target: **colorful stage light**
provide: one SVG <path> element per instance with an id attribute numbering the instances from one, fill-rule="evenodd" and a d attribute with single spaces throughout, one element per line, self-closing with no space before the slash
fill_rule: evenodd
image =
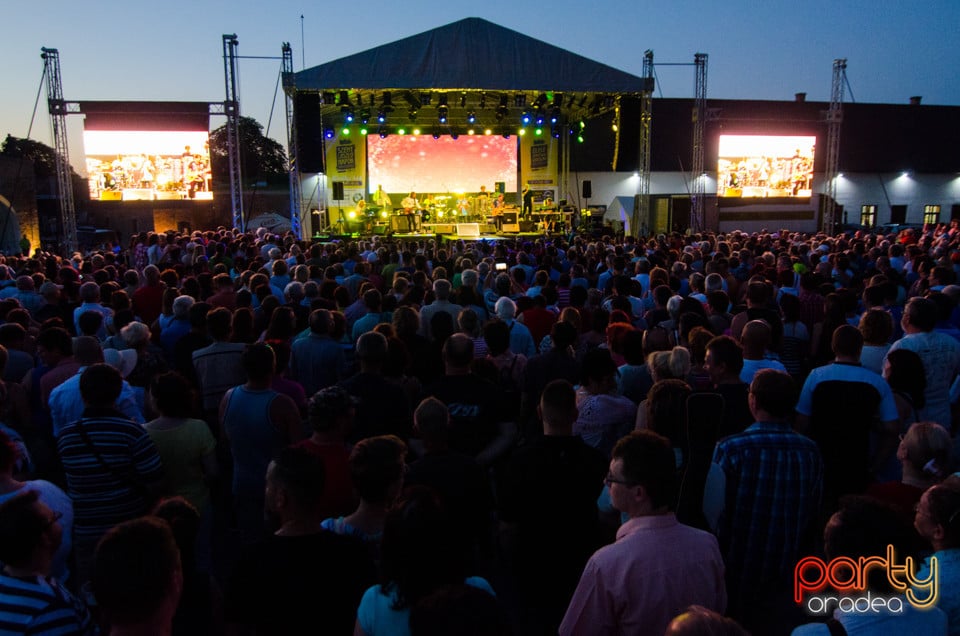
<path id="1" fill-rule="evenodd" d="M 415 128 L 412 130 L 412 134 L 416 136 L 421 134 L 421 130 L 419 128 Z"/>
<path id="2" fill-rule="evenodd" d="M 340 132 L 342 136 L 349 136 L 350 132 L 350 131 L 349 127 L 345 126 L 341 129 L 341 131 Z"/>
<path id="3" fill-rule="evenodd" d="M 348 212 L 348 218 L 352 220 L 356 218 L 356 212 L 352 210 Z"/>
<path id="4" fill-rule="evenodd" d="M 381 111 L 378 112 L 377 119 L 378 123 L 382 124 L 386 122 L 386 116 L 385 112 L 381 110 Z"/>
<path id="5" fill-rule="evenodd" d="M 523 112 L 520 119 L 522 125 L 525 126 L 531 123 L 531 115 L 527 112 Z"/>
<path id="6" fill-rule="evenodd" d="M 474 111 L 469 111 L 467 115 L 467 122 L 471 124 L 475 123 L 476 121 L 476 115 Z"/>
<path id="7" fill-rule="evenodd" d="M 380 217 L 384 219 L 388 218 L 388 212 L 385 210 L 381 210 L 380 215 Z"/>
<path id="8" fill-rule="evenodd" d="M 359 131 L 362 136 L 366 136 L 368 133 L 368 128 L 365 126 L 361 126 L 361 129 L 360 127 Z"/>
<path id="9" fill-rule="evenodd" d="M 406 132 L 405 128 L 401 127 L 397 129 L 397 134 L 401 135 L 405 135 L 406 133 Z"/>
<path id="10" fill-rule="evenodd" d="M 538 127 L 538 128 L 535 129 L 535 135 L 538 136 L 542 136 L 542 129 Z"/>
<path id="11" fill-rule="evenodd" d="M 491 135 L 492 135 L 492 129 L 488 128 L 484 130 L 484 134 L 488 136 Z"/>

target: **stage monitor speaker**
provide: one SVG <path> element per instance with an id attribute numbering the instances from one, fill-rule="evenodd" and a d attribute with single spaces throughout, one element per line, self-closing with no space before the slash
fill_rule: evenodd
<path id="1" fill-rule="evenodd" d="M 298 162 L 298 169 L 301 174 L 324 172 L 324 158 L 322 126 L 320 111 L 320 95 L 316 93 L 303 93 L 297 92 L 294 101 L 294 108 Z"/>
<path id="2" fill-rule="evenodd" d="M 337 201 L 342 201 L 344 198 L 344 186 L 343 182 L 334 181 L 332 185 L 333 193 L 333 199 Z"/>
<path id="3" fill-rule="evenodd" d="M 508 223 L 504 222 L 502 226 L 502 231 L 505 233 L 520 233 L 520 225 L 517 223 Z"/>
<path id="4" fill-rule="evenodd" d="M 592 180 L 584 180 L 582 183 L 582 197 L 586 199 L 592 198 Z"/>
<path id="5" fill-rule="evenodd" d="M 504 216 L 502 220 L 504 224 L 517 224 L 518 216 L 517 212 L 504 212 L 502 216 Z"/>
<path id="6" fill-rule="evenodd" d="M 418 228 L 418 217 L 411 215 L 397 215 L 390 217 L 391 225 L 391 230 L 395 232 L 408 233 L 416 231 Z"/>
<path id="7" fill-rule="evenodd" d="M 497 193 L 501 194 L 505 194 L 505 182 L 501 181 L 495 183 L 495 189 Z"/>
<path id="8" fill-rule="evenodd" d="M 458 237 L 480 237 L 480 225 L 477 223 L 457 223 L 456 228 Z"/>

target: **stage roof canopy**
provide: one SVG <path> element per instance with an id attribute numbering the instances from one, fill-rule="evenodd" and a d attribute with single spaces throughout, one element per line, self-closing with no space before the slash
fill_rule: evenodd
<path id="1" fill-rule="evenodd" d="M 375 113 L 384 106 L 385 93 L 387 110 L 419 111 L 421 107 L 448 105 L 451 124 L 464 119 L 469 110 L 501 111 L 501 118 L 513 117 L 526 109 L 559 107 L 566 119 L 586 118 L 614 108 L 616 95 L 636 95 L 653 90 L 653 80 L 641 78 L 479 18 L 465 19 L 295 73 L 295 91 L 321 93 L 324 118 L 346 108 L 370 109 Z"/>

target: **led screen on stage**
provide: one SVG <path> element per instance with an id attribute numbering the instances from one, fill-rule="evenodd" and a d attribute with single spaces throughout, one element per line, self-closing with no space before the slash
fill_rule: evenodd
<path id="1" fill-rule="evenodd" d="M 721 135 L 719 139 L 718 166 L 718 196 L 753 198 L 776 197 L 811 197 L 816 136 L 808 136 Z"/>
<path id="2" fill-rule="evenodd" d="M 371 191 L 381 184 L 384 191 L 396 193 L 415 191 L 419 193 L 458 193 L 477 192 L 483 184 L 491 191 L 496 182 L 504 182 L 506 192 L 517 192 L 517 139 L 491 135 L 460 136 L 456 139 L 446 135 L 435 139 L 431 136 L 391 135 L 385 138 L 370 134 L 367 140 L 369 182 Z"/>
<path id="3" fill-rule="evenodd" d="M 190 199 L 211 200 L 212 194 L 208 131 L 163 131 L 149 130 L 131 131 L 86 129 L 83 134 L 86 166 L 92 200 L 128 200 Z"/>

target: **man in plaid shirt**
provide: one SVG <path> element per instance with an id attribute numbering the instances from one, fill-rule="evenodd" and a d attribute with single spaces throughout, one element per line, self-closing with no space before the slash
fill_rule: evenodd
<path id="1" fill-rule="evenodd" d="M 797 560 L 810 550 L 805 541 L 816 523 L 822 488 L 822 460 L 816 442 L 791 430 L 790 419 L 797 397 L 797 388 L 788 374 L 774 370 L 763 370 L 757 373 L 750 387 L 749 405 L 756 422 L 743 431 L 720 440 L 716 448 L 704 498 L 704 511 L 717 535 L 726 566 L 730 614 L 743 620 L 762 605 L 769 607 L 767 600 L 785 590 L 788 596 L 792 572 Z"/>

